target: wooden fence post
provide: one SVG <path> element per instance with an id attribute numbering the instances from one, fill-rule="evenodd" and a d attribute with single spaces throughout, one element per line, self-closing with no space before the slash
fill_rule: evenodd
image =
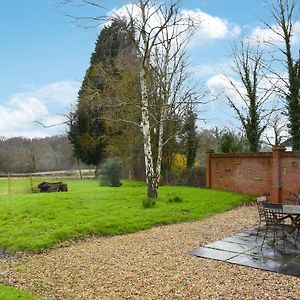
<path id="1" fill-rule="evenodd" d="M 10 173 L 8 173 L 8 193 L 10 196 L 11 192 L 11 182 Z"/>

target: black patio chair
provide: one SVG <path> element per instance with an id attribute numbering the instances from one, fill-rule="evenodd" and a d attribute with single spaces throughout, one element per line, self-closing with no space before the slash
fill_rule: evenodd
<path id="1" fill-rule="evenodd" d="M 288 230 L 290 226 L 291 225 L 285 224 L 285 216 L 283 213 L 283 208 L 282 204 L 278 204 L 266 202 L 262 203 L 266 226 L 262 244 L 261 247 L 262 249 L 266 239 L 269 231 L 273 233 L 273 245 L 279 241 L 280 240 L 284 241 L 283 242 L 283 250 L 285 253 L 285 243 L 287 239 L 288 231 Z M 281 237 L 280 235 L 281 232 Z"/>
<path id="2" fill-rule="evenodd" d="M 299 229 L 298 227 L 297 232 L 295 236 L 295 243 L 299 242 L 298 241 L 298 237 L 300 237 L 300 227 Z"/>
<path id="3" fill-rule="evenodd" d="M 265 224 L 265 217 L 263 207 L 263 203 L 267 201 L 267 199 L 264 195 L 263 197 L 258 197 L 256 200 L 257 210 L 258 208 L 259 223 L 257 229 L 256 237 L 255 241 L 257 241 L 258 236 L 261 229 Z"/>

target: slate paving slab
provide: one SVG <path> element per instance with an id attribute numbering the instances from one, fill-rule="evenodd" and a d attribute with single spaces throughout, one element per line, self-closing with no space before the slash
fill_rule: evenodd
<path id="1" fill-rule="evenodd" d="M 296 262 L 291 262 L 289 263 L 283 264 L 276 272 L 288 275 L 291 275 L 296 277 L 300 277 L 300 264 Z"/>
<path id="2" fill-rule="evenodd" d="M 232 236 L 224 239 L 223 240 L 223 241 L 228 242 L 245 245 L 250 245 L 257 246 L 257 245 L 262 243 L 263 239 L 262 237 L 258 237 L 256 240 L 255 237 L 251 236 Z"/>
<path id="3" fill-rule="evenodd" d="M 263 239 L 263 229 L 258 232 L 256 227 L 226 238 L 222 240 L 211 243 L 199 248 L 192 250 L 189 254 L 194 256 L 224 261 L 229 263 L 241 265 L 288 275 L 300 277 L 300 249 L 295 246 L 295 244 L 290 241 L 285 241 L 285 245 L 281 242 L 277 242 L 274 245 L 272 238 L 268 237 L 262 248 L 261 246 Z"/>
<path id="4" fill-rule="evenodd" d="M 192 255 L 200 257 L 209 258 L 224 261 L 232 258 L 238 255 L 237 253 L 225 251 L 226 250 L 220 250 L 203 247 L 200 247 L 202 248 L 192 250 L 190 253 Z"/>
<path id="5" fill-rule="evenodd" d="M 231 242 L 227 242 L 223 240 L 222 241 L 218 241 L 207 245 L 204 247 L 215 249 L 228 251 L 236 253 L 243 253 L 250 250 L 255 248 L 258 245 L 248 244 L 243 244 Z"/>
<path id="6" fill-rule="evenodd" d="M 242 254 L 228 260 L 227 261 L 227 262 L 245 266 L 249 266 L 255 268 L 276 272 L 276 270 L 280 269 L 282 266 L 286 264 L 286 262 L 277 261 L 272 259 L 262 257 L 258 257 L 249 255 Z"/>
<path id="7" fill-rule="evenodd" d="M 265 245 L 262 250 L 260 246 L 245 252 L 244 254 L 258 257 L 267 258 L 275 260 L 278 260 L 287 262 L 297 256 L 297 253 L 290 253 L 284 252 L 273 247 L 268 245 Z"/>

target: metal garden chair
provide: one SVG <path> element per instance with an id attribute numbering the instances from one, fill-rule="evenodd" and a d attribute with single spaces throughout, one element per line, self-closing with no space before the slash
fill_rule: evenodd
<path id="1" fill-rule="evenodd" d="M 273 233 L 273 245 L 279 241 L 279 240 L 283 240 L 283 249 L 285 253 L 285 243 L 289 226 L 289 225 L 285 224 L 284 219 L 285 221 L 285 216 L 283 213 L 283 208 L 282 204 L 268 203 L 270 202 L 263 202 L 262 205 L 263 205 L 263 209 L 265 220 L 265 224 L 266 226 L 262 244 L 261 249 L 265 243 L 268 233 L 271 232 Z M 279 235 L 281 232 L 281 236 Z"/>
<path id="2" fill-rule="evenodd" d="M 264 195 L 264 197 L 259 197 L 256 199 L 256 203 L 258 211 L 259 218 L 259 222 L 257 230 L 256 237 L 255 241 L 257 241 L 258 236 L 259 232 L 261 229 L 265 224 L 265 217 L 263 207 L 263 203 L 267 201 L 267 199 Z"/>

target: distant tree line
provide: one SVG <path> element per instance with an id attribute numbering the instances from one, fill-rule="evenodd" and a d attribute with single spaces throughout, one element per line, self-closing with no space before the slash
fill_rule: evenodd
<path id="1" fill-rule="evenodd" d="M 216 128 L 212 129 L 197 129 L 195 123 L 196 122 L 195 115 L 191 114 L 185 119 L 183 126 L 185 129 L 182 134 L 167 147 L 163 163 L 162 184 L 184 184 L 196 186 L 200 185 L 204 185 L 205 154 L 208 149 L 212 149 L 216 152 L 223 153 L 230 153 L 248 151 L 246 138 L 240 133 L 234 132 L 233 130 Z M 74 155 L 71 144 L 66 136 L 54 136 L 45 138 L 36 138 L 32 139 L 20 137 L 8 138 L 0 138 L 0 174 L 15 173 L 28 173 L 74 169 L 78 169 L 78 163 L 77 159 Z M 122 161 L 124 168 L 124 176 L 130 178 L 144 180 L 144 173 L 143 154 L 136 145 L 123 141 L 120 145 L 120 150 L 116 145 L 116 149 L 110 148 L 111 153 L 110 157 L 118 157 Z M 87 168 L 90 166 L 81 162 L 80 168 Z M 129 156 L 126 155 L 136 148 L 136 150 Z"/>
<path id="2" fill-rule="evenodd" d="M 77 169 L 77 162 L 73 155 L 72 148 L 68 140 L 65 136 L 51 136 L 53 137 L 39 138 L 35 138 L 31 139 L 22 137 L 7 138 L 0 138 L 0 173 L 29 173 L 69 169 Z"/>

